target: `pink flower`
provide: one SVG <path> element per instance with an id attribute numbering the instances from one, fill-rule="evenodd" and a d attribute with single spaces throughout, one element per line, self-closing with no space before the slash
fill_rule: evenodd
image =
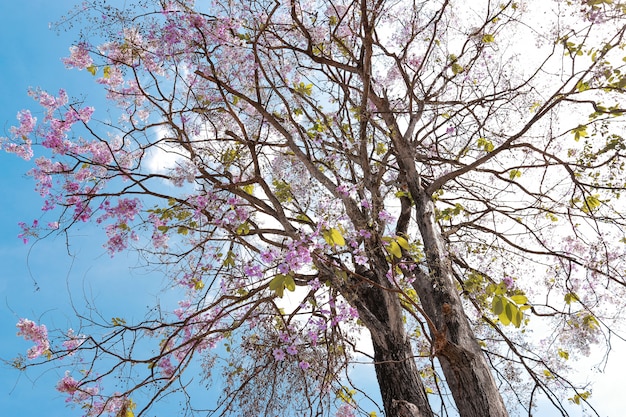
<path id="1" fill-rule="evenodd" d="M 512 289 L 514 286 L 514 280 L 513 278 L 509 276 L 505 276 L 502 280 L 502 282 L 505 286 L 506 284 L 507 289 Z"/>
<path id="2" fill-rule="evenodd" d="M 384 210 L 383 210 L 379 212 L 378 217 L 381 220 L 387 223 L 392 223 L 395 219 L 395 217 L 391 215 L 391 214 Z"/>
<path id="3" fill-rule="evenodd" d="M 273 355 L 276 361 L 280 361 L 284 360 L 286 356 L 284 351 L 281 349 L 274 349 L 273 351 Z"/>
<path id="4" fill-rule="evenodd" d="M 84 43 L 81 43 L 77 45 L 70 47 L 70 56 L 61 60 L 67 68 L 77 68 L 81 70 L 87 68 L 93 64 L 92 60 L 87 49 L 88 45 Z"/>
<path id="5" fill-rule="evenodd" d="M 293 345 L 290 345 L 286 350 L 288 354 L 292 355 L 296 355 L 298 352 L 297 348 Z"/>
<path id="6" fill-rule="evenodd" d="M 73 355 L 75 350 L 85 342 L 86 338 L 82 335 L 75 335 L 74 331 L 70 328 L 67 332 L 68 339 L 62 343 L 64 347 L 69 351 L 69 355 Z"/>
<path id="7" fill-rule="evenodd" d="M 309 369 L 310 368 L 310 364 L 309 363 L 305 361 L 301 361 L 298 365 L 300 369 L 305 370 Z"/>
<path id="8" fill-rule="evenodd" d="M 49 350 L 50 346 L 47 333 L 47 329 L 45 325 L 36 325 L 32 320 L 21 318 L 16 325 L 19 330 L 17 334 L 18 336 L 22 336 L 25 340 L 35 341 L 36 345 L 30 348 L 27 353 L 29 359 L 34 359 L 38 357 Z"/>
<path id="9" fill-rule="evenodd" d="M 66 401 L 71 401 L 73 394 L 77 391 L 80 383 L 71 376 L 69 371 L 66 371 L 64 377 L 57 383 L 56 387 L 57 391 L 63 393 L 67 393 L 69 396 Z"/>

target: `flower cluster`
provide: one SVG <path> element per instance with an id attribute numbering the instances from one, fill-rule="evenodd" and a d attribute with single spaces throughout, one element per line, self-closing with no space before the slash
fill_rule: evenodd
<path id="1" fill-rule="evenodd" d="M 49 344 L 47 329 L 45 325 L 36 325 L 33 321 L 23 318 L 18 321 L 16 327 L 19 329 L 17 335 L 22 337 L 26 340 L 35 342 L 35 345 L 28 350 L 27 355 L 29 359 L 34 359 L 49 352 L 50 346 L 50 342 Z"/>

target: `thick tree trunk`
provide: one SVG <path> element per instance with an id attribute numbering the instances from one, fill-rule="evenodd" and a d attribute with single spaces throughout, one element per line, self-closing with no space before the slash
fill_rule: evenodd
<path id="1" fill-rule="evenodd" d="M 476 339 L 462 305 L 460 296 L 452 274 L 451 266 L 441 231 L 436 222 L 434 205 L 430 197 L 414 183 L 409 182 L 409 190 L 416 205 L 417 222 L 423 239 L 429 274 L 418 275 L 413 284 L 421 302 L 422 307 L 434 326 L 431 330 L 434 345 L 433 350 L 441 365 L 449 388 L 453 396 L 461 417 L 506 417 L 508 414 L 486 359 Z"/>
<path id="2" fill-rule="evenodd" d="M 461 299 L 452 272 L 452 268 L 441 230 L 436 221 L 434 204 L 416 169 L 414 148 L 410 143 L 417 116 L 413 116 L 410 124 L 404 135 L 400 134 L 400 130 L 387 99 L 371 93 L 370 98 L 374 103 L 388 127 L 398 160 L 400 172 L 400 186 L 406 186 L 415 205 L 416 219 L 425 249 L 427 273 L 417 270 L 418 277 L 413 284 L 425 313 L 431 322 L 431 334 L 433 342 L 433 352 L 439 360 L 448 386 L 452 394 L 461 417 L 508 417 L 507 411 L 486 359 L 476 339 L 462 305 Z M 399 221 L 398 226 L 402 228 L 404 223 Z"/>
<path id="3" fill-rule="evenodd" d="M 401 307 L 396 294 L 380 287 L 371 287 L 361 291 L 360 298 L 367 310 L 375 316 L 378 322 L 376 326 L 368 326 L 371 334 L 374 350 L 375 369 L 383 402 L 386 417 L 432 417 L 433 415 L 424 386 L 415 363 L 415 359 L 409 339 L 405 333 Z"/>

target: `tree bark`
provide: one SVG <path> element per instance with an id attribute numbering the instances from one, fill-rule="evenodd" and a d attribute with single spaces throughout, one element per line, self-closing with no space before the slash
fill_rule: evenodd
<path id="1" fill-rule="evenodd" d="M 360 299 L 368 309 L 382 325 L 369 328 L 373 340 L 375 369 L 385 411 L 386 417 L 432 417 L 433 415 L 424 386 L 419 374 L 410 341 L 406 334 L 402 318 L 401 307 L 396 294 L 380 287 L 370 287 L 361 291 Z"/>
<path id="2" fill-rule="evenodd" d="M 508 417 L 507 411 L 486 359 L 476 339 L 462 305 L 460 296 L 452 274 L 451 266 L 441 231 L 436 222 L 434 204 L 430 196 L 424 191 L 420 189 L 419 184 L 409 182 L 409 190 L 416 206 L 417 223 L 423 240 L 429 274 L 419 274 L 413 285 L 420 299 L 422 307 L 434 327 L 431 331 L 433 342 L 433 352 L 440 362 L 448 386 L 452 394 L 461 417 Z"/>

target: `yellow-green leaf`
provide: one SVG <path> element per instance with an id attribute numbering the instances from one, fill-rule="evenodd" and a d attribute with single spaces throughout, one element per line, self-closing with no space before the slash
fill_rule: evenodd
<path id="1" fill-rule="evenodd" d="M 103 69 L 103 77 L 106 79 L 110 78 L 110 68 L 109 66 L 105 66 Z"/>
<path id="2" fill-rule="evenodd" d="M 94 76 L 96 76 L 95 75 L 97 71 L 97 67 L 95 65 L 91 65 L 85 69 Z"/>
<path id="3" fill-rule="evenodd" d="M 338 229 L 334 228 L 330 228 L 330 237 L 333 243 L 339 246 L 343 246 L 346 244 L 344 239 L 341 233 Z"/>
<path id="4" fill-rule="evenodd" d="M 400 236 L 397 236 L 396 239 L 397 242 L 400 246 L 401 247 L 406 250 L 409 250 L 410 248 L 408 241 L 404 237 Z"/>
<path id="5" fill-rule="evenodd" d="M 585 125 L 580 125 L 570 131 L 574 134 L 574 138 L 576 142 L 580 140 L 580 138 L 584 138 L 589 136 L 587 132 L 587 126 Z"/>
<path id="6" fill-rule="evenodd" d="M 566 303 L 568 305 L 578 300 L 578 298 L 576 294 L 571 292 L 566 294 L 565 293 L 564 299 Z"/>
<path id="7" fill-rule="evenodd" d="M 492 312 L 496 315 L 498 316 L 502 314 L 504 310 L 504 301 L 503 297 L 495 295 L 492 301 Z"/>
<path id="8" fill-rule="evenodd" d="M 516 304 L 521 305 L 526 304 L 528 301 L 527 297 L 524 295 L 514 295 L 510 297 Z"/>
<path id="9" fill-rule="evenodd" d="M 495 148 L 493 142 L 483 137 L 479 137 L 481 138 L 478 138 L 477 144 L 480 149 L 484 149 L 487 152 L 492 152 Z"/>
<path id="10" fill-rule="evenodd" d="M 291 275 L 287 275 L 285 278 L 284 283 L 285 288 L 290 291 L 295 291 L 296 287 L 296 285 L 294 279 Z"/>
<path id="11" fill-rule="evenodd" d="M 594 195 L 585 197 L 585 202 L 582 208 L 582 212 L 588 213 L 592 212 L 599 208 L 601 206 L 601 202 L 598 193 Z"/>
<path id="12" fill-rule="evenodd" d="M 521 177 L 522 173 L 520 170 L 516 169 L 512 169 L 509 173 L 509 177 L 512 181 L 513 180 L 516 178 L 517 178 Z"/>
<path id="13" fill-rule="evenodd" d="M 482 42 L 486 43 L 490 43 L 495 41 L 495 38 L 493 34 L 484 34 L 482 38 Z"/>
<path id="14" fill-rule="evenodd" d="M 281 299 L 284 293 L 285 283 L 285 278 L 286 276 L 282 274 L 278 274 L 270 281 L 269 285 L 269 289 L 275 292 L 278 297 Z"/>
<path id="15" fill-rule="evenodd" d="M 515 327 L 518 328 L 520 327 L 523 320 L 524 315 L 520 309 L 516 307 L 512 307 L 514 310 L 513 316 L 512 320 L 511 320 Z"/>
<path id="16" fill-rule="evenodd" d="M 392 241 L 387 247 L 387 250 L 390 254 L 399 259 L 402 258 L 402 251 L 400 246 L 396 241 Z"/>

